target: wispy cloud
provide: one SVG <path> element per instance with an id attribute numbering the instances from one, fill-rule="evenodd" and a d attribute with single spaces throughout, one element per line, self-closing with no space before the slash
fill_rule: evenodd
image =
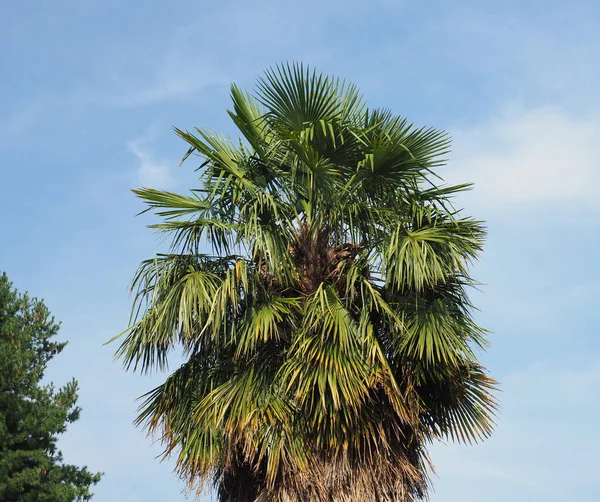
<path id="1" fill-rule="evenodd" d="M 479 204 L 490 207 L 506 209 L 516 205 L 554 203 L 574 203 L 587 208 L 600 209 L 600 200 L 597 196 L 597 187 L 600 180 L 600 122 L 593 120 L 575 119 L 555 109 L 542 108 L 533 110 L 510 109 L 480 126 L 455 134 L 454 149 L 447 175 L 448 180 L 454 182 L 475 182 L 475 189 L 470 196 Z"/>
<path id="2" fill-rule="evenodd" d="M 200 92 L 208 87 L 229 85 L 230 80 L 213 56 L 207 53 L 190 53 L 183 44 L 173 44 L 173 48 L 158 55 L 159 63 L 153 63 L 151 68 L 147 69 L 148 59 L 144 59 L 146 65 L 140 64 L 131 68 L 130 64 L 112 69 L 110 78 L 103 88 L 99 88 L 96 92 L 90 91 L 90 101 L 111 106 L 129 108 L 151 105 L 164 102 L 183 101 L 190 101 Z"/>
<path id="3" fill-rule="evenodd" d="M 173 187 L 173 180 L 170 172 L 173 166 L 172 164 L 156 157 L 149 145 L 150 141 L 147 137 L 138 139 L 127 142 L 128 149 L 134 154 L 137 159 L 137 180 L 139 184 L 145 187 L 149 187 L 161 189 L 167 189 Z"/>

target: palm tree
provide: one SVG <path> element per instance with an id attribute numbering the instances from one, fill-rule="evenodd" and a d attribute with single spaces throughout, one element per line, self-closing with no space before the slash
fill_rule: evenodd
<path id="1" fill-rule="evenodd" d="M 489 435 L 493 424 L 495 383 L 477 361 L 474 349 L 486 346 L 485 330 L 474 323 L 465 288 L 474 285 L 467 268 L 481 250 L 485 231 L 481 222 L 460 215 L 449 200 L 470 185 L 442 186 L 433 172 L 443 164 L 451 142 L 446 133 L 430 128 L 416 128 L 390 111 L 368 109 L 355 86 L 298 65 L 283 65 L 265 72 L 252 96 L 232 85 L 233 110 L 228 112 L 243 138 L 236 141 L 200 128 L 193 132 L 175 131 L 190 146 L 182 162 L 193 154 L 201 156 L 200 185 L 185 195 L 145 188 L 134 191 L 163 220 L 152 227 L 172 237 L 172 251 L 142 263 L 133 281 L 134 315 L 118 353 L 127 368 L 144 372 L 166 368 L 168 353 L 180 346 L 185 362 L 145 397 L 136 422 L 161 435 L 166 455 L 176 454 L 178 473 L 195 489 L 213 483 L 220 501 L 414 501 L 426 496 L 431 468 L 426 447 L 434 440 L 448 438 L 467 443 Z"/>

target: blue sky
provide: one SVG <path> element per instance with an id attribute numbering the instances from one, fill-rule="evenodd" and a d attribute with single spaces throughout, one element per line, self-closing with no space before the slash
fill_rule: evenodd
<path id="1" fill-rule="evenodd" d="M 234 133 L 226 114 L 230 82 L 249 88 L 264 68 L 284 60 L 302 61 L 356 82 L 371 105 L 387 106 L 418 124 L 446 128 L 455 139 L 449 165 L 439 173 L 449 181 L 475 181 L 475 190 L 458 200 L 469 214 L 488 221 L 490 240 L 473 274 L 486 285 L 473 296 L 479 322 L 493 332 L 493 346 L 482 358 L 501 383 L 502 408 L 494 437 L 474 447 L 436 444 L 431 449 L 438 476 L 431 501 L 593 502 L 600 499 L 597 471 L 600 358 L 599 325 L 600 267 L 596 259 L 600 226 L 600 99 L 600 4 L 586 0 L 422 1 L 307 0 L 301 3 L 266 2 L 42 1 L 4 2 L 0 9 L 0 236 L 0 266 L 18 287 L 44 299 L 62 325 L 61 338 L 70 341 L 66 351 L 52 363 L 47 376 L 59 384 L 74 376 L 79 380 L 82 417 L 60 440 L 66 460 L 107 473 L 95 491 L 95 502 L 186 500 L 170 463 L 155 460 L 161 449 L 132 426 L 136 398 L 162 378 L 127 374 L 111 359 L 115 347 L 101 344 L 126 327 L 130 305 L 128 285 L 138 263 L 161 249 L 161 243 L 145 226 L 150 217 L 133 217 L 142 208 L 129 191 L 140 185 L 181 190 L 194 185 L 193 166 L 176 167 L 186 148 L 169 129 L 199 126 Z"/>

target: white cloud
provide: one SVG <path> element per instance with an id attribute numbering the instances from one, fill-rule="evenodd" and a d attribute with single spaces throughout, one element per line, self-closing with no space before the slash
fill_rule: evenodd
<path id="1" fill-rule="evenodd" d="M 160 189 L 165 189 L 170 188 L 174 183 L 169 170 L 174 166 L 170 163 L 157 159 L 153 153 L 148 147 L 148 139 L 139 139 L 137 140 L 129 141 L 127 145 L 130 151 L 136 156 L 138 161 L 137 174 L 137 180 L 142 186 Z"/>
<path id="2" fill-rule="evenodd" d="M 468 197 L 485 206 L 504 209 L 514 205 L 562 202 L 566 204 L 577 203 L 579 207 L 599 209 L 600 198 L 597 194 L 597 187 L 600 182 L 600 122 L 592 120 L 577 120 L 552 108 L 525 110 L 512 108 L 481 126 L 454 133 L 454 149 L 447 172 L 443 174 L 449 182 L 475 182 L 475 188 Z"/>

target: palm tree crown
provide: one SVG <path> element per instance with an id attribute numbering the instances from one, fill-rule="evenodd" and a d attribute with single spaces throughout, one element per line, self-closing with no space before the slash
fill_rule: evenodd
<path id="1" fill-rule="evenodd" d="M 133 318 L 118 353 L 127 367 L 144 371 L 165 368 L 168 353 L 176 346 L 183 348 L 186 361 L 144 399 L 137 422 L 160 434 L 167 454 L 176 453 L 178 472 L 195 487 L 212 481 L 222 501 L 412 501 L 426 496 L 430 466 L 426 448 L 432 440 L 447 438 L 468 442 L 490 435 L 493 420 L 495 383 L 477 361 L 473 348 L 486 346 L 485 331 L 474 323 L 466 290 L 472 283 L 467 267 L 481 250 L 485 232 L 482 223 L 461 215 L 450 203 L 450 198 L 470 185 L 442 186 L 435 174 L 449 150 L 450 138 L 438 129 L 415 127 L 389 111 L 368 109 L 355 86 L 298 65 L 283 65 L 264 73 L 253 96 L 232 85 L 233 109 L 228 113 L 243 137 L 238 142 L 205 130 L 175 131 L 190 146 L 183 160 L 194 154 L 201 156 L 200 185 L 185 195 L 145 188 L 134 191 L 163 221 L 152 226 L 172 236 L 172 252 L 143 262 L 133 282 L 136 293 Z"/>

